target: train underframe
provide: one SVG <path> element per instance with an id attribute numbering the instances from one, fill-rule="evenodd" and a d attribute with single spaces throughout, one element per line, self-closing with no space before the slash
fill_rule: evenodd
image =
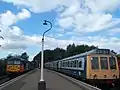
<path id="1" fill-rule="evenodd" d="M 100 80 L 96 79 L 86 79 L 85 81 L 90 84 L 93 85 L 98 86 L 102 85 L 110 87 L 116 87 L 117 86 L 117 82 L 116 84 L 117 80 L 111 79 L 100 79 L 102 80 L 98 79 Z"/>
<path id="2" fill-rule="evenodd" d="M 20 73 L 22 72 L 8 72 L 8 76 L 11 78 L 14 78 L 22 74 Z"/>

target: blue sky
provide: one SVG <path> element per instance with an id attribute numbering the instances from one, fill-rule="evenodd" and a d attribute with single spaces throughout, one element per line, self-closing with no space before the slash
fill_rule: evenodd
<path id="1" fill-rule="evenodd" d="M 47 20 L 51 22 L 53 26 L 51 30 L 45 35 L 45 49 L 53 49 L 57 47 L 63 48 L 65 49 L 68 44 L 70 44 L 74 43 L 77 45 L 84 44 L 93 45 L 97 46 L 101 48 L 109 48 L 114 50 L 119 53 L 120 51 L 120 34 L 119 36 L 120 30 L 120 0 L 96 0 L 98 1 L 92 0 L 41 0 L 0 0 L 0 28 L 2 31 L 0 34 L 5 39 L 0 41 L 2 46 L 0 52 L 1 50 L 0 56 L 1 58 L 6 57 L 9 53 L 16 54 L 20 54 L 25 51 L 27 52 L 30 57 L 29 59 L 32 60 L 33 56 L 35 56 L 41 49 L 41 38 L 44 31 L 48 29 L 50 25 L 45 26 L 42 24 L 43 20 Z"/>

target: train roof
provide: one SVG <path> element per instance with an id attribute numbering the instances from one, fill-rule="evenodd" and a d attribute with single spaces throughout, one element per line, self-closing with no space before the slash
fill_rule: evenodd
<path id="1" fill-rule="evenodd" d="M 58 60 L 57 60 L 53 62 L 60 61 L 68 59 L 80 57 L 89 55 L 93 54 L 97 54 L 101 55 L 99 54 L 110 55 L 117 55 L 115 53 L 110 51 L 110 49 L 103 49 L 98 48 L 91 50 L 84 53 L 79 54 L 65 58 Z"/>
<path id="2" fill-rule="evenodd" d="M 26 60 L 19 57 L 12 57 L 7 60 L 17 59 L 25 62 L 29 62 L 30 61 L 26 61 Z"/>

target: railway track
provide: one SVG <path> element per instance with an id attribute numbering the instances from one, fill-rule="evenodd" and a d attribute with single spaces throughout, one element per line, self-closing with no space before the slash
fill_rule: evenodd
<path id="1" fill-rule="evenodd" d="M 7 81 L 9 81 L 11 79 L 7 76 L 2 76 L 4 77 L 0 77 L 0 85 L 6 82 Z"/>

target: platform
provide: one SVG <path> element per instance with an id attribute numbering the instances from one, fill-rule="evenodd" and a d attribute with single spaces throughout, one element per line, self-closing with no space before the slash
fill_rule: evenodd
<path id="1" fill-rule="evenodd" d="M 44 73 L 44 77 L 46 84 L 47 90 L 86 90 L 82 88 L 72 82 L 71 82 L 68 80 L 53 72 L 49 70 L 46 70 L 45 68 Z M 40 69 L 36 69 L 36 70 L 23 77 L 16 81 L 12 83 L 1 89 L 2 90 L 38 90 L 38 83 L 40 79 Z"/>

